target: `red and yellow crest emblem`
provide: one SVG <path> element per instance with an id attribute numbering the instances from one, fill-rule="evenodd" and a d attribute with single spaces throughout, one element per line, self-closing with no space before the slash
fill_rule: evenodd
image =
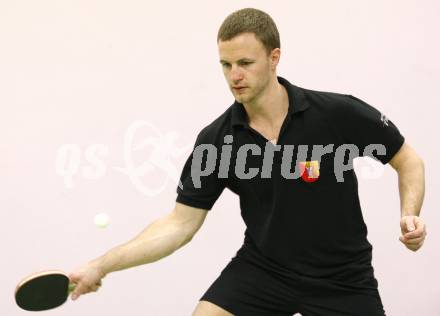
<path id="1" fill-rule="evenodd" d="M 299 162 L 299 165 L 301 177 L 304 181 L 309 182 L 314 182 L 318 180 L 320 175 L 319 168 L 319 163 L 316 159 L 312 161 L 305 161 Z"/>

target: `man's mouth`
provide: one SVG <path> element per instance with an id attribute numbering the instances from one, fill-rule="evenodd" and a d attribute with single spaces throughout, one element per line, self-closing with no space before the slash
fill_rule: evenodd
<path id="1" fill-rule="evenodd" d="M 248 87 L 233 87 L 234 90 L 240 92 L 247 88 Z"/>

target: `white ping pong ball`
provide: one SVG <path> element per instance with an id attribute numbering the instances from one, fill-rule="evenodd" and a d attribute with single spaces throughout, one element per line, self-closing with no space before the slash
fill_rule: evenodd
<path id="1" fill-rule="evenodd" d="M 95 215 L 94 220 L 94 224 L 98 227 L 100 228 L 104 228 L 108 226 L 109 222 L 109 216 L 105 213 L 98 213 L 100 214 Z"/>

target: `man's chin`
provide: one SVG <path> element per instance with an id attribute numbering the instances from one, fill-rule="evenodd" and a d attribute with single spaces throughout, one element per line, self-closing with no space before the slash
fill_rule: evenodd
<path id="1" fill-rule="evenodd" d="M 235 99 L 238 103 L 242 103 L 242 104 L 246 101 L 242 99 L 244 98 L 242 97 L 238 96 L 240 97 L 235 97 Z"/>
<path id="2" fill-rule="evenodd" d="M 235 100 L 239 103 L 243 103 L 249 100 L 249 97 L 247 96 L 239 95 L 235 94 L 234 97 L 235 95 Z"/>

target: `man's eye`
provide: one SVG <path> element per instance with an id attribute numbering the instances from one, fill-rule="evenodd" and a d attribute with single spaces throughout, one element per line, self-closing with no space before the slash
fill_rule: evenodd
<path id="1" fill-rule="evenodd" d="M 241 62 L 238 64 L 243 66 L 244 64 L 244 66 L 252 64 L 254 62 Z M 221 65 L 223 66 L 221 67 L 225 67 L 229 68 L 232 66 L 229 64 L 225 63 Z"/>

